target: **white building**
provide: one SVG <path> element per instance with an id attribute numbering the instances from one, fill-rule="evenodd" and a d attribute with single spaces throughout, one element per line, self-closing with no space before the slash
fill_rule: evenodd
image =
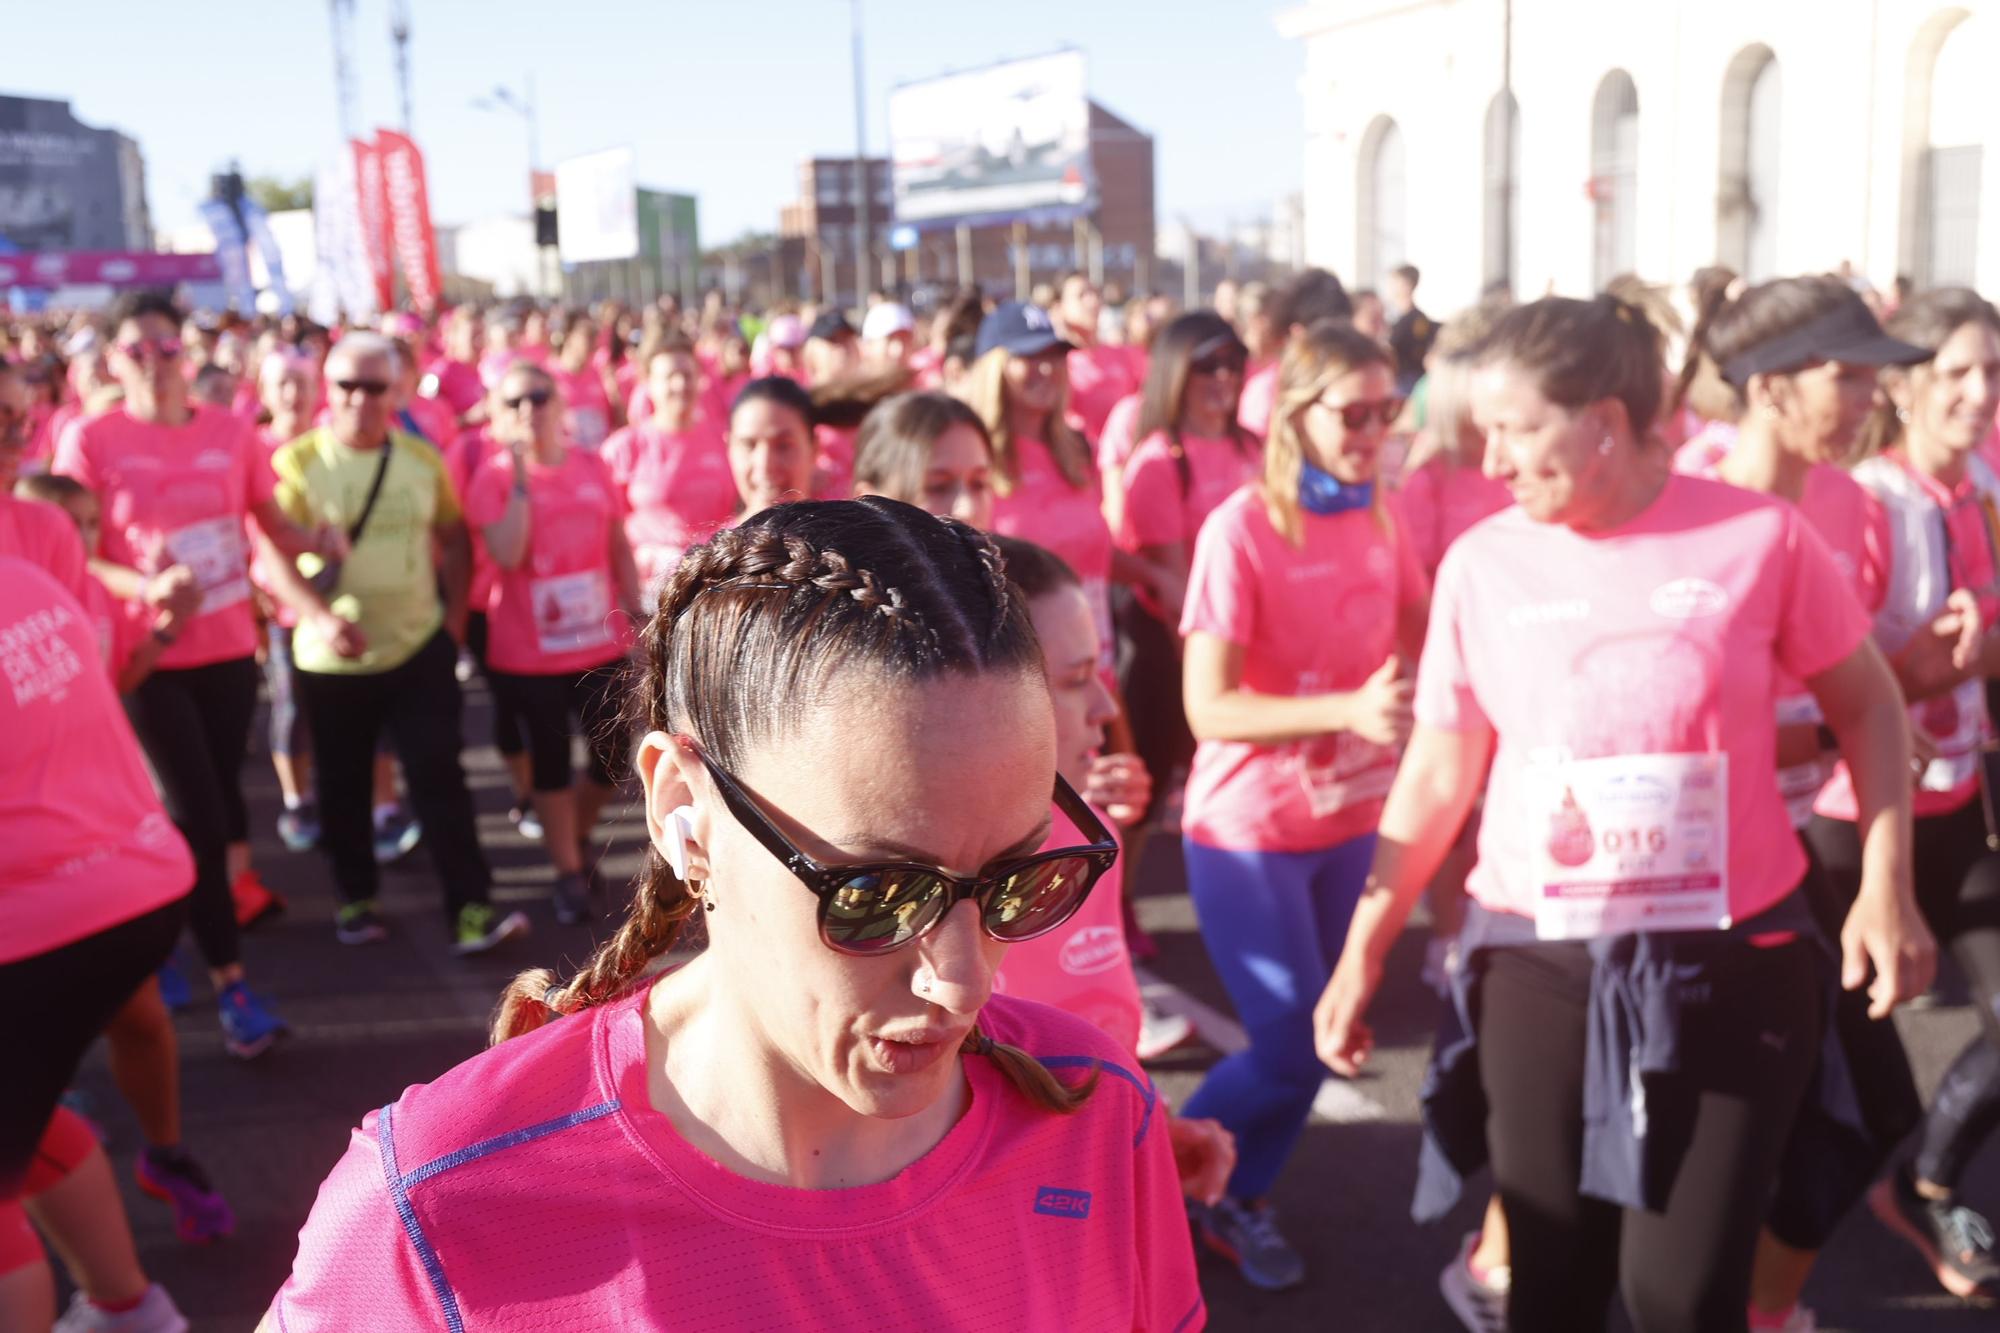
<path id="1" fill-rule="evenodd" d="M 1836 268 L 1845 262 L 1882 288 L 1904 273 L 1923 286 L 1960 283 L 2000 296 L 2000 94 L 2000 0 L 1315 0 L 1279 14 L 1279 31 L 1305 45 L 1305 257 L 1360 286 L 1378 286 L 1390 267 L 1406 260 L 1421 267 L 1426 305 L 1438 312 L 1468 304 L 1488 284 L 1507 279 L 1519 295 L 1588 293 L 1623 271 L 1675 282 L 1718 260 L 1755 279 Z"/>

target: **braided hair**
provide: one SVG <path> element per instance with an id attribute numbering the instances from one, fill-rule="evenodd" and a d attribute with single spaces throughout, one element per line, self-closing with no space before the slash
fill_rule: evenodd
<path id="1" fill-rule="evenodd" d="M 739 766 L 755 745 L 789 733 L 825 693 L 821 687 L 840 671 L 863 666 L 896 682 L 916 683 L 955 673 L 1042 670 L 1042 654 L 1021 595 L 1008 580 L 1004 560 L 990 538 L 969 526 L 893 500 L 873 496 L 855 500 L 801 502 L 774 506 L 692 549 L 664 585 L 640 645 L 629 719 L 636 732 L 692 733 L 724 768 Z M 578 972 L 560 985 L 546 969 L 523 972 L 503 995 L 492 1026 L 494 1042 L 538 1028 L 550 1018 L 614 1000 L 640 983 L 652 963 L 673 948 L 698 899 L 651 848 L 626 922 Z M 1072 1111 L 1093 1084 L 1065 1085 L 1024 1051 L 990 1041 L 975 1026 L 965 1050 L 993 1059 L 1024 1094 L 1051 1110 Z"/>

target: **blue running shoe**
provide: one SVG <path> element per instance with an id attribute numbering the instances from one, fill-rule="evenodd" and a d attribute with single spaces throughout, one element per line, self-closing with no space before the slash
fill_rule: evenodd
<path id="1" fill-rule="evenodd" d="M 1261 1290 L 1278 1291 L 1295 1287 L 1305 1279 L 1305 1262 L 1277 1228 L 1276 1214 L 1267 1202 L 1238 1200 L 1227 1196 L 1211 1208 L 1192 1203 L 1189 1210 L 1200 1240 L 1212 1251 L 1233 1262 L 1247 1283 Z"/>
<path id="2" fill-rule="evenodd" d="M 220 1022 L 229 1053 L 243 1060 L 253 1059 L 267 1051 L 288 1028 L 261 997 L 255 995 L 239 980 L 225 986 L 218 996 Z"/>
<path id="3" fill-rule="evenodd" d="M 157 975 L 163 1001 L 170 1011 L 179 1011 L 188 1007 L 192 1000 L 191 987 L 186 974 L 182 969 L 179 955 L 177 950 L 160 968 Z"/>
<path id="4" fill-rule="evenodd" d="M 376 825 L 373 840 L 373 849 L 376 862 L 381 866 L 393 864 L 409 854 L 421 840 L 422 830 L 420 821 L 399 810 L 396 814 Z"/>

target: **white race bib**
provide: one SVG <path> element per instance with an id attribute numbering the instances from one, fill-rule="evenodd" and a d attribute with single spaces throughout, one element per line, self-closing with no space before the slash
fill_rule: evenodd
<path id="1" fill-rule="evenodd" d="M 1728 787 L 1726 754 L 1621 755 L 1551 764 L 1539 771 L 1541 821 L 1535 829 L 1536 935 L 1545 940 L 1576 939 L 1650 931 L 1722 929 L 1728 927 Z"/>
<path id="2" fill-rule="evenodd" d="M 164 543 L 168 565 L 184 565 L 191 571 L 203 596 L 199 614 L 208 614 L 250 597 L 247 554 L 241 520 L 233 517 L 217 517 L 180 528 L 166 536 Z"/>
<path id="3" fill-rule="evenodd" d="M 531 580 L 530 591 L 540 651 L 556 656 L 613 642 L 609 619 L 611 609 L 609 583 L 604 571 L 594 570 Z"/>

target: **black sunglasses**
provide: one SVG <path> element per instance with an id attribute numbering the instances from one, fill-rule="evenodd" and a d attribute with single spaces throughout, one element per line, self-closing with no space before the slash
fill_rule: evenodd
<path id="1" fill-rule="evenodd" d="M 367 380 L 352 380 L 344 379 L 334 381 L 335 388 L 345 395 L 359 393 L 372 397 L 384 395 L 391 387 L 387 382 Z"/>
<path id="2" fill-rule="evenodd" d="M 1244 354 L 1223 352 L 1204 356 L 1190 363 L 1189 370 L 1191 375 L 1210 376 L 1225 372 L 1241 375 L 1246 368 L 1247 360 Z"/>
<path id="3" fill-rule="evenodd" d="M 1401 416 L 1407 400 L 1401 397 L 1390 397 L 1377 400 L 1354 401 L 1338 405 L 1329 404 L 1321 400 L 1314 400 L 1321 406 L 1339 415 L 1347 430 L 1356 431 L 1364 429 L 1373 419 L 1385 428 L 1391 426 Z"/>
<path id="4" fill-rule="evenodd" d="M 502 399 L 503 406 L 512 411 L 519 411 L 523 404 L 527 404 L 535 408 L 539 408 L 549 403 L 553 397 L 552 391 L 545 389 L 538 389 L 525 392 L 516 397 Z"/>
<path id="5" fill-rule="evenodd" d="M 1086 846 L 1052 849 L 1002 863 L 978 878 L 960 878 L 934 866 L 901 860 L 828 866 L 806 855 L 781 831 L 752 796 L 697 745 L 692 747 L 708 770 L 732 816 L 819 899 L 818 928 L 823 942 L 836 952 L 867 957 L 903 947 L 936 926 L 961 899 L 978 903 L 982 928 L 991 938 L 1011 944 L 1033 939 L 1059 927 L 1073 915 L 1118 855 L 1118 843 L 1090 808 L 1058 774 L 1053 794 L 1056 805 L 1091 842 Z"/>

